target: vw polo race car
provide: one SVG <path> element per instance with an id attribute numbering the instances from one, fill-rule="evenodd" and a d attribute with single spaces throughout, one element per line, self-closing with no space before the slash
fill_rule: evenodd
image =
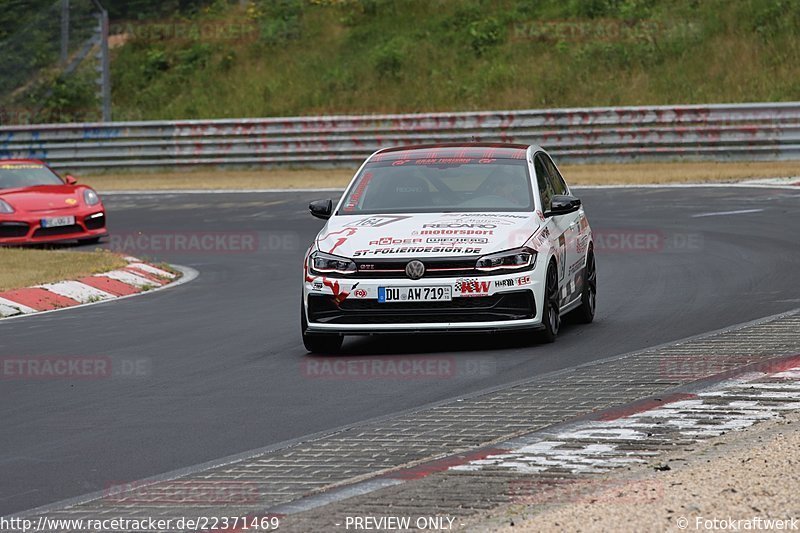
<path id="1" fill-rule="evenodd" d="M 311 214 L 327 221 L 305 256 L 301 313 L 303 343 L 310 352 L 338 352 L 344 335 L 432 332 L 538 330 L 545 342 L 555 341 L 562 316 L 572 311 L 580 321 L 591 322 L 595 314 L 596 276 L 591 230 L 580 200 L 573 195 L 550 156 L 539 146 L 479 143 L 398 147 L 380 150 L 365 160 L 336 206 L 330 199 L 310 203 Z"/>
<path id="2" fill-rule="evenodd" d="M 77 241 L 87 243 L 94 243 L 107 234 L 105 209 L 97 193 L 88 186 L 78 184 L 72 176 L 68 175 L 63 178 L 41 160 L 0 160 L 0 245 L 50 243 L 60 241 Z"/>

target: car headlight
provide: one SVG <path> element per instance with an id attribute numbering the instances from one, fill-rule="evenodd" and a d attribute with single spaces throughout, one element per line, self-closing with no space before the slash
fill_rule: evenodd
<path id="1" fill-rule="evenodd" d="M 484 256 L 479 258 L 476 264 L 476 270 L 487 272 L 496 271 L 506 271 L 530 269 L 534 267 L 537 254 L 534 250 L 525 247 L 506 251 Z"/>
<path id="2" fill-rule="evenodd" d="M 317 274 L 338 274 L 347 275 L 356 273 L 356 265 L 352 260 L 319 251 L 312 253 L 309 259 L 309 268 L 312 273 Z"/>
<path id="3" fill-rule="evenodd" d="M 100 198 L 94 190 L 90 189 L 84 189 L 84 198 L 85 202 L 88 206 L 92 206 L 96 205 L 100 202 Z"/>
<path id="4" fill-rule="evenodd" d="M 14 208 L 4 200 L 0 199 L 0 213 L 4 214 L 8 214 L 13 213 L 15 212 Z"/>

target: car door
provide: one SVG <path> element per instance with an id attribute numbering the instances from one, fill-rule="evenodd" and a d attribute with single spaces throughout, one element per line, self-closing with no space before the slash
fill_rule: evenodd
<path id="1" fill-rule="evenodd" d="M 579 280 L 580 270 L 583 265 L 583 253 L 577 248 L 581 230 L 580 222 L 583 211 L 582 208 L 574 212 L 559 216 L 559 225 L 563 227 L 566 247 L 565 275 L 566 295 L 566 302 L 571 301 L 579 292 Z M 554 193 L 560 195 L 570 194 L 568 186 L 550 157 L 543 154 L 543 159 Z"/>
<path id="2" fill-rule="evenodd" d="M 546 155 L 540 151 L 534 158 L 534 165 L 545 221 L 545 226 L 549 233 L 548 239 L 556 252 L 556 256 L 559 285 L 563 301 L 565 294 L 563 289 L 566 271 L 567 255 L 567 237 L 565 232 L 570 222 L 567 215 L 554 216 L 548 215 L 551 205 L 552 198 L 555 192 L 546 161 Z"/>

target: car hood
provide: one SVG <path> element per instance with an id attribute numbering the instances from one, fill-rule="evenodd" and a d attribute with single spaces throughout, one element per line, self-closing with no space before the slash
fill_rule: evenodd
<path id="1" fill-rule="evenodd" d="M 483 255 L 522 246 L 533 234 L 541 223 L 540 215 L 531 212 L 501 213 L 486 212 L 482 213 L 441 213 L 374 215 L 349 215 L 332 217 L 318 235 L 317 245 L 320 250 L 348 258 L 411 258 L 442 257 L 464 255 Z"/>
<path id="2" fill-rule="evenodd" d="M 79 186 L 66 185 L 45 185 L 11 189 L 0 189 L 0 197 L 7 202 L 17 211 L 35 212 L 40 211 L 48 211 L 73 208 L 82 204 L 82 200 Z"/>

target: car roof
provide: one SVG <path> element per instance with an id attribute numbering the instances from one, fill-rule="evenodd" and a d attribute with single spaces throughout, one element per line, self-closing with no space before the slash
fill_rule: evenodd
<path id="1" fill-rule="evenodd" d="M 526 155 L 529 148 L 540 149 L 534 145 L 504 143 L 474 142 L 472 143 L 449 143 L 410 145 L 387 148 L 377 151 L 369 160 L 374 161 L 408 159 L 521 159 L 526 159 Z"/>

